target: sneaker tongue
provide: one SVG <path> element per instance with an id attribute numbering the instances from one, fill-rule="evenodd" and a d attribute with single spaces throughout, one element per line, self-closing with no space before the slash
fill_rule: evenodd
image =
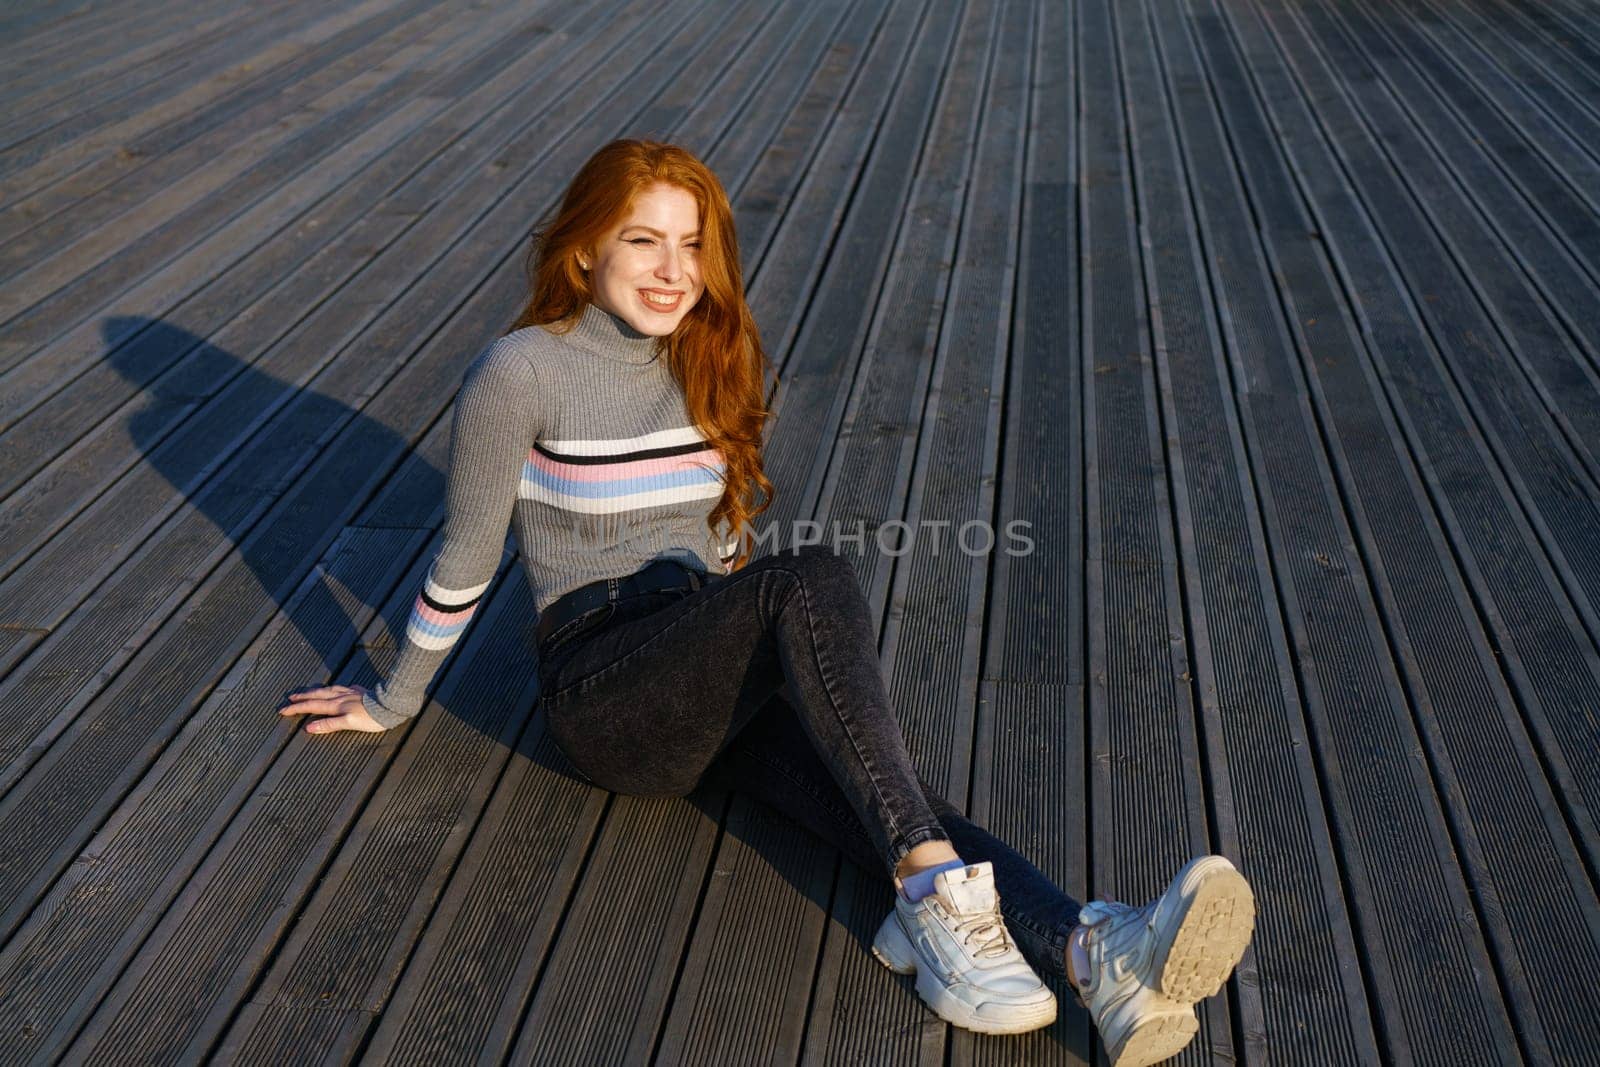
<path id="1" fill-rule="evenodd" d="M 987 862 L 959 869 L 943 872 L 936 877 L 936 885 L 941 895 L 953 911 L 962 914 L 980 913 L 996 910 L 997 898 L 992 872 L 992 866 Z"/>

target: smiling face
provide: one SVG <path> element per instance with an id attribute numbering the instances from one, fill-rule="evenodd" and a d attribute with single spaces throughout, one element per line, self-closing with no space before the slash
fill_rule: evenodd
<path id="1" fill-rule="evenodd" d="M 648 336 L 669 336 L 704 292 L 700 260 L 699 208 L 693 194 L 680 187 L 657 183 L 642 190 L 620 224 L 599 240 L 592 261 L 586 254 L 579 257 L 579 265 L 590 272 L 594 303 Z"/>

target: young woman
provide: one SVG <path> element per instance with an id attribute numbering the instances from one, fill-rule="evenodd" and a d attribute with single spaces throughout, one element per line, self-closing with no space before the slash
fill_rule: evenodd
<path id="1" fill-rule="evenodd" d="M 917 778 L 882 681 L 871 614 L 847 561 L 817 545 L 751 559 L 750 521 L 772 501 L 761 461 L 766 359 L 744 295 L 731 209 L 717 177 L 683 148 L 653 142 L 615 141 L 599 150 L 580 170 L 530 256 L 532 295 L 514 330 L 488 347 L 468 369 L 454 415 L 444 537 L 409 620 L 405 643 L 389 678 L 373 692 L 338 684 L 294 694 L 282 714 L 312 714 L 307 732 L 388 729 L 419 712 L 427 684 L 463 631 L 494 573 L 511 523 L 539 613 L 541 699 L 551 736 L 585 782 L 626 794 L 681 795 L 706 782 L 742 791 L 784 811 L 896 886 L 896 904 L 877 933 L 872 952 L 896 973 L 915 974 L 917 994 L 944 1020 L 984 1033 L 1021 1033 L 1053 1022 L 1057 1003 L 1035 971 L 1066 976 L 1093 1016 L 1114 1065 L 1151 1064 L 1186 1046 L 1198 1027 L 1192 1003 L 1219 990 L 1244 950 L 1253 927 L 1253 895 L 1227 859 L 1207 856 L 1185 866 L 1160 898 L 1142 909 L 1098 900 L 1080 908 L 1019 854 L 965 818 Z"/>

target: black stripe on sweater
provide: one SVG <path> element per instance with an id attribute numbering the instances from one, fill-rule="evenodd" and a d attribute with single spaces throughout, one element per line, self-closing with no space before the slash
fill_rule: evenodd
<path id="1" fill-rule="evenodd" d="M 598 465 L 628 462 L 696 453 L 712 447 L 706 440 L 687 444 L 608 455 L 566 455 L 555 452 L 536 442 L 533 449 L 545 457 L 558 462 L 579 465 Z"/>
<path id="2" fill-rule="evenodd" d="M 420 595 L 422 601 L 428 606 L 436 610 L 446 613 L 457 613 L 465 610 L 475 605 L 482 598 L 482 594 L 473 597 L 466 601 L 454 604 L 448 604 L 431 597 L 424 588 Z"/>

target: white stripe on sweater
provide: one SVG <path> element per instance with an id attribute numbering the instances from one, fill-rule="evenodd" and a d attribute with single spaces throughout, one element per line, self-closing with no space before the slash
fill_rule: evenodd
<path id="1" fill-rule="evenodd" d="M 568 455 L 604 456 L 702 442 L 706 440 L 693 426 L 660 431 L 636 437 L 620 439 L 564 440 L 541 439 L 538 443 L 550 451 Z"/>

